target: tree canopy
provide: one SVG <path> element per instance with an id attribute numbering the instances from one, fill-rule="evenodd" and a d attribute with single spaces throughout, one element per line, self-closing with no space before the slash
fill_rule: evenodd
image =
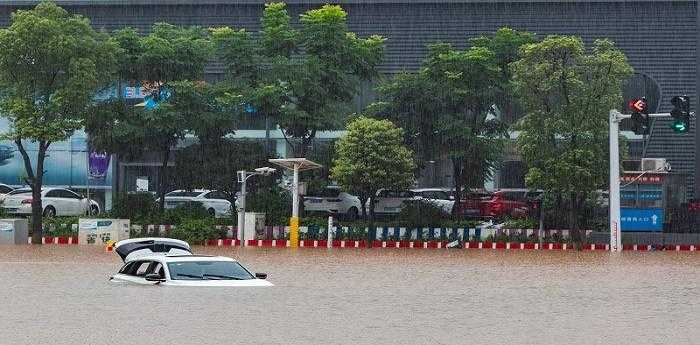
<path id="1" fill-rule="evenodd" d="M 32 207 L 32 228 L 35 239 L 40 242 L 42 230 L 42 205 L 40 192 L 42 187 L 46 153 L 51 143 L 67 139 L 78 129 L 82 127 L 95 93 L 110 81 L 115 70 L 119 48 L 104 35 L 93 30 L 88 19 L 70 13 L 50 2 L 43 2 L 30 10 L 19 10 L 13 13 L 10 26 L 0 30 L 0 115 L 8 119 L 11 128 L 2 137 L 13 141 L 22 155 L 26 172 L 26 181 L 33 190 Z M 26 146 L 30 141 L 38 146 L 34 165 Z"/>
<path id="2" fill-rule="evenodd" d="M 608 167 L 608 113 L 622 102 L 622 84 L 633 72 L 624 54 L 609 40 L 597 40 L 588 51 L 579 37 L 567 36 L 548 36 L 542 42 L 524 45 L 521 50 L 521 58 L 512 64 L 515 90 L 526 114 L 517 124 L 515 128 L 520 131 L 517 143 L 519 151 L 528 167 L 526 182 L 529 187 L 545 190 L 556 199 L 557 206 L 567 208 L 570 213 L 569 222 L 571 229 L 577 229 L 579 224 L 578 213 L 589 193 L 606 186 Z"/>
<path id="3" fill-rule="evenodd" d="M 167 183 L 167 167 L 171 158 L 171 150 L 188 133 L 195 133 L 204 140 L 218 140 L 233 128 L 233 119 L 222 113 L 227 106 L 220 104 L 227 98 L 224 92 L 202 82 L 205 65 L 215 50 L 207 31 L 197 27 L 179 27 L 164 23 L 156 23 L 148 35 L 142 36 L 133 28 L 120 29 L 114 33 L 113 39 L 125 53 L 125 59 L 120 61 L 120 81 L 146 89 L 148 93 L 146 102 L 134 106 L 124 99 L 113 100 L 95 108 L 94 115 L 85 127 L 90 135 L 90 143 L 97 149 L 130 157 L 139 156 L 146 152 L 159 153 L 160 160 L 158 192 L 162 211 Z"/>
<path id="4" fill-rule="evenodd" d="M 486 179 L 491 178 L 499 162 L 504 139 L 507 135 L 505 123 L 500 120 L 501 108 L 511 108 L 509 102 L 503 101 L 509 93 L 510 72 L 507 68 L 509 63 L 517 54 L 513 53 L 522 43 L 532 41 L 532 35 L 505 28 L 500 30 L 492 37 L 481 37 L 472 41 L 472 47 L 460 51 L 445 43 L 428 45 L 428 54 L 418 73 L 403 73 L 378 86 L 379 100 L 370 106 L 370 113 L 390 119 L 405 128 L 405 142 L 415 150 L 421 162 L 430 161 L 445 157 L 452 162 L 454 181 L 458 198 L 462 187 L 482 187 Z"/>
<path id="5" fill-rule="evenodd" d="M 374 212 L 373 208 L 376 194 L 380 188 L 399 190 L 409 188 L 414 181 L 413 171 L 414 167 L 413 153 L 403 143 L 403 130 L 387 120 L 379 120 L 361 116 L 350 121 L 347 126 L 347 133 L 336 142 L 337 157 L 334 161 L 331 171 L 332 177 L 347 191 L 358 196 L 363 206 L 363 216 L 369 211 L 370 219 L 373 219 Z M 369 210 L 364 210 L 364 206 L 369 199 Z"/>

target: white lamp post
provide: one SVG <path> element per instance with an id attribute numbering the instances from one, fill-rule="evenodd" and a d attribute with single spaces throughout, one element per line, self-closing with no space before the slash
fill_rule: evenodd
<path id="1" fill-rule="evenodd" d="M 241 241 L 241 245 L 245 247 L 245 220 L 246 198 L 246 183 L 247 179 L 253 176 L 257 175 L 261 175 L 266 176 L 270 175 L 276 171 L 276 169 L 268 167 L 262 167 L 260 168 L 256 168 L 254 172 L 250 172 L 243 170 L 237 172 L 237 177 L 238 183 L 241 183 L 241 194 L 239 199 L 238 226 L 238 231 L 239 237 Z"/>
<path id="2" fill-rule="evenodd" d="M 299 237 L 299 171 L 314 169 L 322 167 L 321 165 L 312 161 L 302 158 L 288 158 L 286 159 L 270 159 L 269 162 L 293 171 L 293 189 L 292 196 L 293 200 L 292 211 L 292 216 L 290 220 L 290 246 L 295 249 L 298 245 Z"/>

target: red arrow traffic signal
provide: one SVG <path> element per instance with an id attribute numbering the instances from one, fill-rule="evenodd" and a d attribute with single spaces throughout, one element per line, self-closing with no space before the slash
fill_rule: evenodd
<path id="1" fill-rule="evenodd" d="M 647 104 L 645 100 L 643 99 L 633 99 L 628 102 L 628 107 L 629 107 L 631 111 L 638 113 L 646 113 L 647 109 Z"/>

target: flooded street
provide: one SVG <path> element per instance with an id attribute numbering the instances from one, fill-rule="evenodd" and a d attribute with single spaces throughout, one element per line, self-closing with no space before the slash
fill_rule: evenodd
<path id="1" fill-rule="evenodd" d="M 385 250 L 265 249 L 195 248 L 195 252 L 237 257 L 254 272 L 267 272 L 274 288 L 186 288 L 113 285 L 107 278 L 122 265 L 116 254 L 85 246 L 0 246 L 0 344 L 360 344 L 484 344 L 488 343 L 547 344 L 697 344 L 700 340 L 700 256 L 696 253 L 626 253 L 612 256 L 606 253 L 452 250 Z"/>

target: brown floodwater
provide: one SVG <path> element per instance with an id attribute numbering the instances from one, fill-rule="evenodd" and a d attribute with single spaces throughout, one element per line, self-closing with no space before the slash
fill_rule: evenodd
<path id="1" fill-rule="evenodd" d="M 0 246 L 0 344 L 457 344 L 700 344 L 700 254 L 693 252 L 626 253 L 618 255 L 599 252 L 562 252 L 394 249 L 352 250 L 247 248 L 241 249 L 202 247 L 195 251 L 238 258 L 254 272 L 267 272 L 274 288 L 188 288 L 115 285 L 107 280 L 122 265 L 117 255 L 94 246 Z"/>

